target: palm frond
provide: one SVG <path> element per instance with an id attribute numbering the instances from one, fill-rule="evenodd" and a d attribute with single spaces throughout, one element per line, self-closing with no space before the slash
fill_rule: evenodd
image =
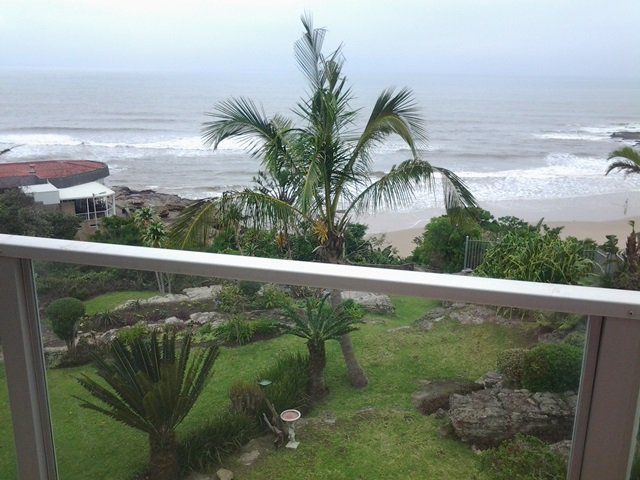
<path id="1" fill-rule="evenodd" d="M 212 236 L 214 223 L 219 214 L 219 206 L 218 199 L 204 199 L 195 202 L 186 207 L 179 215 L 170 230 L 168 236 L 169 245 L 175 248 L 182 249 L 196 248 L 207 246 Z"/>
<path id="2" fill-rule="evenodd" d="M 458 207 L 466 208 L 476 205 L 474 197 L 461 179 L 447 169 L 435 167 L 425 161 L 412 159 L 395 166 L 386 174 L 366 188 L 355 198 L 345 212 L 341 220 L 345 226 L 348 222 L 351 214 L 375 210 L 379 208 L 399 208 L 409 206 L 414 202 L 416 193 L 422 189 L 435 190 L 435 173 L 441 174 L 445 205 L 448 210 Z"/>
<path id="3" fill-rule="evenodd" d="M 301 71 L 314 88 L 322 86 L 322 75 L 320 70 L 320 66 L 322 59 L 322 51 L 324 40 L 326 33 L 326 29 L 313 27 L 313 20 L 311 14 L 305 14 L 301 16 L 304 31 L 302 36 L 294 45 L 295 58 Z"/>
<path id="4" fill-rule="evenodd" d="M 610 163 L 606 171 L 605 175 L 608 175 L 610 172 L 618 170 L 622 172 L 626 175 L 640 173 L 640 152 L 637 151 L 630 147 L 624 147 L 624 148 L 616 150 L 610 154 L 608 158 L 609 160 L 616 159 L 621 159 Z"/>
<path id="5" fill-rule="evenodd" d="M 191 350 L 191 334 L 186 335 L 179 356 L 176 356 L 176 335 L 164 333 L 160 342 L 154 331 L 148 339 L 137 339 L 128 347 L 116 338 L 111 346 L 111 361 L 95 356 L 98 374 L 107 386 L 100 383 L 87 375 L 83 375 L 77 379 L 80 384 L 98 403 L 79 398 L 82 407 L 96 411 L 127 425 L 150 434 L 156 434 L 172 430 L 186 417 L 200 394 L 210 373 L 218 353 L 217 345 L 193 354 Z"/>

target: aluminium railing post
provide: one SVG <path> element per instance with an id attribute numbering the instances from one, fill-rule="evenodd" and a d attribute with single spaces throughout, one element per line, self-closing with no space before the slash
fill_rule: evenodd
<path id="1" fill-rule="evenodd" d="M 13 426 L 19 478 L 23 480 L 58 480 L 46 381 L 44 356 L 42 346 L 37 301 L 31 260 L 5 257 L 0 257 L 0 331 Z"/>
<path id="2" fill-rule="evenodd" d="M 569 480 L 628 480 L 636 442 L 638 415 L 638 402 L 640 390 L 640 324 L 637 319 L 596 317 L 589 317 L 588 331 L 583 363 L 583 370 L 574 429 L 568 476 Z"/>

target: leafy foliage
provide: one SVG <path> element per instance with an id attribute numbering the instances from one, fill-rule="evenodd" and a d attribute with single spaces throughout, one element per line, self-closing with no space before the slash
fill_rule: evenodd
<path id="1" fill-rule="evenodd" d="M 579 385 L 582 366 L 582 350 L 568 344 L 543 344 L 535 347 L 526 353 L 523 364 L 522 381 L 523 387 L 534 392 L 563 392 L 577 389 Z"/>
<path id="2" fill-rule="evenodd" d="M 243 311 L 247 303 L 247 299 L 237 283 L 229 282 L 224 284 L 217 296 L 218 309 L 223 312 L 230 313 L 237 313 Z"/>
<path id="3" fill-rule="evenodd" d="M 518 434 L 514 439 L 502 443 L 498 448 L 489 450 L 483 453 L 481 457 L 481 470 L 489 474 L 491 479 L 496 480 L 564 480 L 566 475 L 566 467 L 563 458 L 538 439 L 534 437 Z"/>
<path id="4" fill-rule="evenodd" d="M 150 331 L 145 322 L 141 321 L 134 325 L 127 328 L 120 329 L 117 333 L 117 337 L 119 341 L 128 346 L 132 346 L 146 338 L 149 335 Z"/>
<path id="5" fill-rule="evenodd" d="M 54 211 L 49 211 L 39 207 L 31 196 L 23 193 L 19 188 L 0 191 L 0 233 L 66 239 L 73 239 L 78 231 L 81 221 L 74 215 L 69 215 Z"/>
<path id="6" fill-rule="evenodd" d="M 238 345 L 244 345 L 251 342 L 255 333 L 255 329 L 253 323 L 240 316 L 235 316 L 225 323 L 215 329 L 215 333 L 226 343 Z"/>
<path id="7" fill-rule="evenodd" d="M 68 350 L 73 350 L 74 343 L 77 331 L 77 324 L 85 312 L 85 307 L 81 300 L 70 297 L 57 299 L 49 305 L 46 310 L 46 314 L 50 322 L 52 330 L 61 340 L 65 341 Z"/>
<path id="8" fill-rule="evenodd" d="M 236 382 L 230 389 L 229 393 L 230 405 L 230 409 L 233 413 L 244 414 L 250 417 L 258 419 L 260 414 L 264 411 L 266 397 L 263 389 L 257 384 L 252 384 L 245 382 Z"/>
<path id="9" fill-rule="evenodd" d="M 178 456 L 181 472 L 185 474 L 190 471 L 202 471 L 222 462 L 224 456 L 235 451 L 254 437 L 260 432 L 259 426 L 254 417 L 239 413 L 224 412 L 198 426 L 196 430 L 187 433 L 180 442 L 178 448 Z"/>
<path id="10" fill-rule="evenodd" d="M 309 376 L 308 372 L 309 366 L 309 360 L 308 356 L 300 354 L 288 354 L 277 358 L 275 364 L 259 373 L 257 380 L 270 380 L 272 383 L 265 388 L 266 395 L 277 411 L 282 411 L 286 409 L 293 408 L 306 412 L 310 406 L 310 399 L 308 393 Z"/>
<path id="11" fill-rule="evenodd" d="M 476 271 L 477 275 L 489 277 L 549 283 L 579 284 L 592 271 L 593 265 L 592 261 L 586 257 L 584 244 L 573 238 L 568 238 L 564 240 L 559 237 L 558 231 L 540 227 L 531 231 L 522 229 L 508 232 L 501 240 L 487 250 L 483 262 Z"/>
<path id="12" fill-rule="evenodd" d="M 618 171 L 622 172 L 626 175 L 640 173 L 640 152 L 639 152 L 631 147 L 626 147 L 613 151 L 609 156 L 609 160 L 614 160 L 607 168 L 605 175 L 607 175 L 613 171 Z"/>
<path id="13" fill-rule="evenodd" d="M 481 237 L 482 231 L 478 224 L 468 219 L 462 219 L 456 222 L 456 217 L 446 215 L 430 219 L 421 237 L 413 239 L 416 246 L 412 253 L 411 259 L 417 263 L 427 266 L 432 269 L 449 273 L 461 271 L 463 267 L 465 242 L 466 238 L 477 239 Z"/>
<path id="14" fill-rule="evenodd" d="M 504 375 L 511 385 L 518 388 L 521 387 L 524 373 L 524 363 L 525 357 L 528 351 L 522 348 L 515 348 L 504 350 L 498 353 L 496 364 L 498 372 Z"/>
<path id="15" fill-rule="evenodd" d="M 261 293 L 256 299 L 256 304 L 265 309 L 285 308 L 291 305 L 292 299 L 283 289 L 276 285 L 268 284 L 263 286 Z"/>
<path id="16" fill-rule="evenodd" d="M 218 348 L 214 345 L 191 356 L 191 335 L 187 334 L 179 351 L 176 347 L 176 335 L 165 333 L 160 341 L 155 331 L 147 338 L 136 338 L 129 347 L 117 338 L 112 342 L 110 350 L 112 360 L 96 356 L 97 373 L 106 385 L 85 374 L 81 375 L 77 380 L 97 402 L 81 399 L 81 406 L 101 413 L 119 422 L 148 434 L 151 448 L 150 474 L 153 479 L 168 480 L 176 478 L 178 473 L 177 448 L 175 441 L 175 429 L 188 414 L 202 391 L 218 354 Z"/>
<path id="17" fill-rule="evenodd" d="M 114 244 L 141 246 L 143 245 L 142 232 L 134 218 L 130 217 L 110 216 L 112 217 L 106 217 L 101 220 L 100 227 L 91 237 L 91 241 Z"/>

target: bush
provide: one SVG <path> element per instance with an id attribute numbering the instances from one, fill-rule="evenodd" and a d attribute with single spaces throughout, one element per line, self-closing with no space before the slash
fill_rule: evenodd
<path id="1" fill-rule="evenodd" d="M 563 341 L 564 343 L 583 350 L 586 338 L 585 333 L 581 331 L 574 331 L 569 334 Z"/>
<path id="2" fill-rule="evenodd" d="M 249 343 L 253 338 L 255 332 L 253 324 L 245 319 L 237 316 L 232 318 L 224 324 L 215 329 L 216 334 L 225 342 L 230 344 L 243 345 Z"/>
<path id="3" fill-rule="evenodd" d="M 119 330 L 117 334 L 117 338 L 126 345 L 132 345 L 136 340 L 141 339 L 149 334 L 149 329 L 145 323 L 141 321 L 130 327 Z"/>
<path id="4" fill-rule="evenodd" d="M 255 419 L 243 414 L 227 412 L 222 414 L 184 436 L 178 447 L 178 457 L 182 475 L 194 470 L 202 471 L 221 462 L 224 455 L 230 454 L 259 433 L 259 425 Z"/>
<path id="5" fill-rule="evenodd" d="M 521 387 L 524 370 L 524 360 L 528 350 L 521 348 L 514 348 L 499 352 L 497 358 L 497 369 L 499 373 L 503 374 L 510 384 L 516 387 Z"/>
<path id="6" fill-rule="evenodd" d="M 425 265 L 433 269 L 445 272 L 458 272 L 463 269 L 465 241 L 467 236 L 476 239 L 480 238 L 482 231 L 474 221 L 468 220 L 461 222 L 454 222 L 447 214 L 433 219 L 425 226 L 424 234 L 414 239 L 416 246 L 412 252 L 411 259 L 418 264 Z"/>
<path id="7" fill-rule="evenodd" d="M 229 393 L 230 402 L 230 412 L 238 414 L 243 414 L 256 419 L 260 422 L 260 415 L 265 409 L 265 394 L 262 388 L 257 384 L 252 384 L 245 382 L 238 382 L 231 386 Z"/>
<path id="8" fill-rule="evenodd" d="M 77 323 L 85 313 L 85 306 L 80 300 L 70 297 L 59 299 L 51 303 L 46 310 L 46 314 L 50 322 L 52 330 L 61 340 L 65 341 L 68 350 L 73 350 L 74 342 L 77 330 Z"/>
<path id="9" fill-rule="evenodd" d="M 90 240 L 95 242 L 115 244 L 142 246 L 144 243 L 142 239 L 142 231 L 135 221 L 133 217 L 127 217 L 113 216 L 111 217 L 106 217 L 101 220 L 100 228 L 93 234 Z"/>
<path id="10" fill-rule="evenodd" d="M 277 359 L 276 363 L 271 367 L 261 372 L 257 380 L 270 380 L 272 383 L 265 388 L 265 393 L 268 399 L 273 405 L 277 412 L 293 408 L 306 412 L 310 406 L 310 400 L 307 392 L 308 390 L 309 376 L 308 372 L 309 364 L 308 356 L 299 353 L 295 354 L 288 354 Z"/>
<path id="11" fill-rule="evenodd" d="M 263 319 L 252 322 L 254 337 L 259 336 L 263 338 L 270 337 L 277 335 L 281 332 L 281 328 L 280 324 L 271 320 Z"/>
<path id="12" fill-rule="evenodd" d="M 524 360 L 522 382 L 523 387 L 531 391 L 560 392 L 578 389 L 582 365 L 582 352 L 579 348 L 566 344 L 548 344 L 537 346 L 526 353 Z"/>
<path id="13" fill-rule="evenodd" d="M 481 470 L 489 474 L 490 478 L 494 480 L 564 480 L 566 475 L 566 467 L 563 458 L 558 454 L 552 451 L 549 447 L 537 438 L 518 434 L 514 439 L 503 443 L 497 448 L 484 452 L 481 457 Z"/>
<path id="14" fill-rule="evenodd" d="M 218 309 L 223 312 L 230 313 L 237 313 L 244 310 L 246 299 L 239 285 L 234 283 L 225 283 L 223 286 L 217 297 Z"/>
<path id="15" fill-rule="evenodd" d="M 284 308 L 291 305 L 292 300 L 290 296 L 278 286 L 268 284 L 263 287 L 261 293 L 256 300 L 259 307 L 267 309 Z"/>
<path id="16" fill-rule="evenodd" d="M 534 230 L 520 229 L 507 233 L 500 241 L 487 250 L 482 264 L 476 270 L 476 274 L 488 277 L 548 283 L 577 284 L 592 272 L 593 262 L 586 257 L 584 244 L 572 238 L 564 240 L 560 238 L 557 230 L 551 230 L 543 226 Z"/>
<path id="17" fill-rule="evenodd" d="M 122 316 L 118 312 L 108 311 L 104 311 L 106 312 L 99 313 L 93 316 L 92 321 L 92 326 L 94 330 L 101 331 L 106 331 L 115 328 L 121 327 L 124 322 Z"/>
<path id="18" fill-rule="evenodd" d="M 351 299 L 347 299 L 340 304 L 339 309 L 340 312 L 349 319 L 353 321 L 359 321 L 364 317 L 365 313 L 363 306 L 357 303 Z"/>

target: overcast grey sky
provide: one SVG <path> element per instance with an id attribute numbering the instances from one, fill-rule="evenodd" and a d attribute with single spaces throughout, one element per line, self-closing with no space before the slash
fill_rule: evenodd
<path id="1" fill-rule="evenodd" d="M 313 12 L 316 25 L 329 28 L 329 44 L 344 43 L 350 71 L 365 74 L 387 69 L 400 73 L 459 73 L 501 75 L 548 75 L 640 78 L 640 0 L 398 0 L 370 1 L 328 0 L 321 1 L 271 0 L 0 0 L 0 67 L 54 67 L 118 69 L 212 70 L 231 73 L 260 70 L 292 72 L 295 67 L 292 58 L 292 44 L 300 33 L 299 15 L 304 11 Z"/>

